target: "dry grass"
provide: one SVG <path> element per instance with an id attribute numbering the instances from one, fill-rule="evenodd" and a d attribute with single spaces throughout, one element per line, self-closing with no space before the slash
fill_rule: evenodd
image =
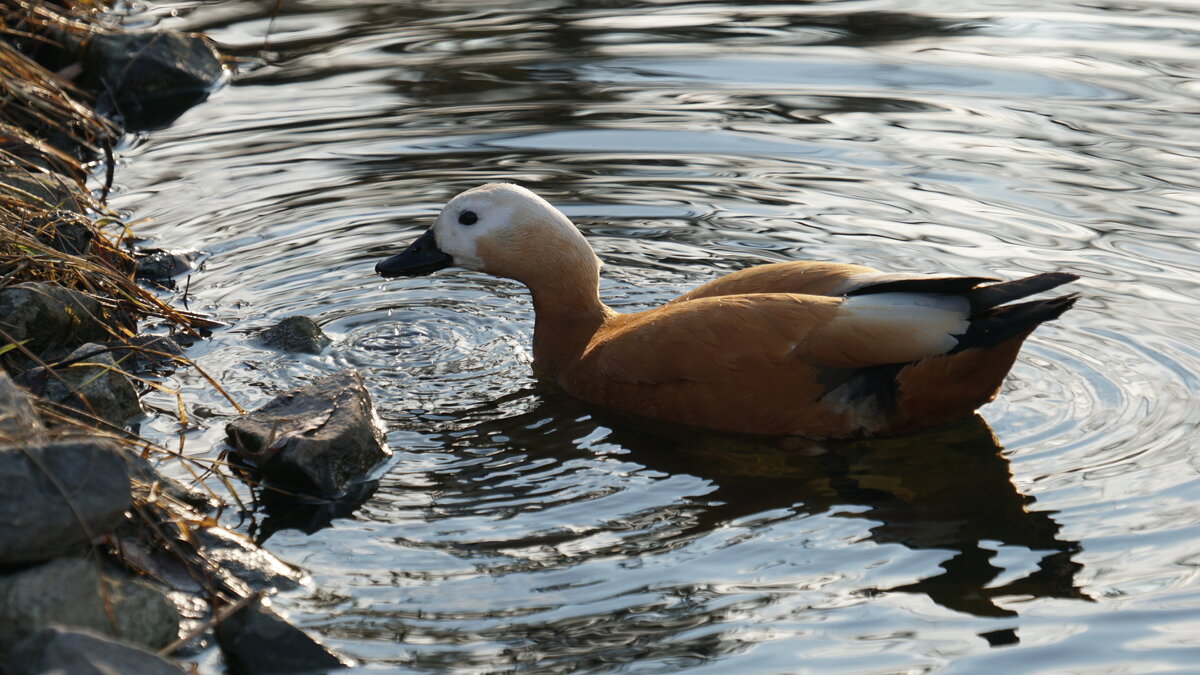
<path id="1" fill-rule="evenodd" d="M 103 182 L 105 195 L 112 171 L 111 148 L 120 135 L 115 126 L 92 110 L 90 97 L 69 83 L 70 72 L 52 73 L 15 47 L 51 43 L 56 35 L 91 32 L 90 16 L 103 4 L 97 0 L 0 0 L 0 176 L 8 175 L 9 188 L 0 187 L 0 289 L 27 281 L 49 282 L 87 294 L 101 304 L 117 361 L 136 350 L 175 360 L 180 367 L 195 368 L 222 395 L 220 386 L 184 357 L 159 353 L 131 343 L 137 323 L 152 318 L 178 332 L 193 335 L 216 324 L 199 315 L 175 309 L 135 280 L 136 261 L 129 245 L 130 232 L 88 190 L 88 181 Z M 216 524 L 210 517 L 164 493 L 158 483 L 135 480 L 131 528 L 139 550 L 176 559 L 206 592 L 215 611 L 252 595 L 205 555 L 192 531 Z M 85 434 L 111 437 L 137 456 L 175 457 L 205 491 L 203 476 L 214 476 L 237 501 L 228 469 L 219 461 L 184 457 L 182 443 L 188 422 L 182 399 L 152 378 L 130 377 L 146 387 L 155 387 L 177 396 L 181 446 L 174 450 L 151 443 L 86 413 L 41 398 L 35 404 L 54 436 Z M 133 554 L 127 532 L 124 539 L 112 534 L 107 548 L 130 569 L 150 577 L 159 574 L 146 556 Z M 0 353 L 19 352 L 28 363 L 46 368 L 52 378 L 55 368 L 72 367 L 68 361 L 46 363 L 46 357 L 0 335 Z M 83 248 L 63 244 L 64 234 L 74 232 L 90 242 Z M 39 182 L 50 182 L 50 192 L 66 196 L 52 199 L 33 187 Z"/>

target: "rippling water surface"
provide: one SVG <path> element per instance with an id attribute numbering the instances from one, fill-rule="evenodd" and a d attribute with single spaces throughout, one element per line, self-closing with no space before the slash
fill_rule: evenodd
<path id="1" fill-rule="evenodd" d="M 408 672 L 1144 672 L 1195 671 L 1200 660 L 1199 268 L 1200 264 L 1200 18 L 1190 0 L 744 3 L 654 1 L 286 2 L 229 0 L 153 7 L 165 25 L 206 31 L 242 61 L 233 82 L 169 127 L 134 139 L 122 150 L 113 205 L 143 222 L 136 231 L 164 246 L 203 250 L 206 262 L 188 281 L 186 303 L 230 324 L 189 353 L 249 409 L 295 383 L 350 366 L 362 370 L 388 426 L 395 457 L 360 503 L 307 523 L 270 507 L 256 514 L 253 529 L 273 552 L 309 571 L 314 584 L 276 599 L 287 615 L 369 670 Z M 1031 338 L 1001 397 L 976 419 L 918 437 L 827 446 L 665 433 L 606 418 L 534 382 L 528 367 L 533 311 L 522 287 L 469 272 L 384 282 L 371 266 L 421 233 L 447 197 L 488 180 L 517 181 L 538 191 L 577 221 L 606 264 L 602 296 L 620 310 L 647 308 L 733 269 L 792 258 L 852 261 L 892 271 L 940 271 L 1008 277 L 1053 269 L 1080 273 L 1078 307 Z M 297 312 L 313 316 L 336 341 L 321 357 L 273 353 L 249 342 L 252 331 Z M 203 427 L 185 435 L 186 452 L 213 457 L 232 409 L 192 373 L 175 376 Z M 149 433 L 171 439 L 177 424 L 166 416 L 148 422 Z"/>

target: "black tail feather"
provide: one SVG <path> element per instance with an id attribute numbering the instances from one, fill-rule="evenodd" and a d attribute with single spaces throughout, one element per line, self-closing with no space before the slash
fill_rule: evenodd
<path id="1" fill-rule="evenodd" d="M 972 317 L 970 327 L 966 333 L 958 337 L 959 343 L 949 354 L 956 353 L 975 348 L 984 348 L 994 346 L 1020 334 L 1026 333 L 1045 321 L 1056 319 L 1073 306 L 1077 298 L 1076 293 L 1049 299 L 1032 301 L 988 309 Z M 1055 286 L 1066 282 L 1060 280 Z"/>
<path id="2" fill-rule="evenodd" d="M 1059 272 L 1048 272 L 1010 281 L 1001 282 L 975 288 L 967 296 L 971 304 L 972 313 L 977 314 L 1015 300 L 1046 291 L 1078 279 L 1078 275 Z"/>

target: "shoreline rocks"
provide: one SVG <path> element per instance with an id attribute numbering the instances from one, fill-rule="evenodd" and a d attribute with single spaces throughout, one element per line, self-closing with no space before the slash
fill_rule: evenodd
<path id="1" fill-rule="evenodd" d="M 210 610 L 303 583 L 304 575 L 241 535 L 215 525 L 212 496 L 160 475 L 124 426 L 140 413 L 139 384 L 126 375 L 174 370 L 183 350 L 168 336 L 137 335 L 139 319 L 161 317 L 169 327 L 194 334 L 207 326 L 194 315 L 167 310 L 133 278 L 162 288 L 193 268 L 197 255 L 170 251 L 131 252 L 124 238 L 109 236 L 94 215 L 104 209 L 86 188 L 87 166 L 118 139 L 117 119 L 126 131 L 163 127 L 209 94 L 226 77 L 221 55 L 205 36 L 159 30 L 126 32 L 88 26 L 95 3 L 32 0 L 33 5 L 0 18 L 10 30 L 0 37 L 0 51 L 19 64 L 29 82 L 7 77 L 0 84 L 6 97 L 6 156 L 0 163 L 0 285 L 0 481 L 9 488 L 0 497 L 0 672 L 185 672 L 151 651 L 175 644 L 180 635 L 181 607 L 192 624 L 202 624 Z M 330 390 L 293 393 L 269 424 L 290 426 L 260 445 L 273 476 L 293 478 L 321 493 L 346 491 L 388 456 L 379 420 L 359 375 L 340 373 L 313 384 Z M 272 672 L 341 668 L 345 663 L 257 601 L 217 629 L 233 671 Z M 330 341 L 310 319 L 292 318 L 275 338 L 274 348 L 320 354 Z M 89 90 L 99 103 L 89 107 L 63 79 Z M 64 406 L 78 410 L 80 421 L 63 415 Z"/>

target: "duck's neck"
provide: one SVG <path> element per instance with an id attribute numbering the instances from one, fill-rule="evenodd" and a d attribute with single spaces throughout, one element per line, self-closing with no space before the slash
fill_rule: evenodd
<path id="1" fill-rule="evenodd" d="M 587 279 L 561 279 L 530 286 L 536 316 L 533 343 L 534 368 L 540 374 L 553 378 L 558 376 L 564 368 L 578 360 L 597 331 L 617 313 L 599 301 L 597 277 Z"/>

